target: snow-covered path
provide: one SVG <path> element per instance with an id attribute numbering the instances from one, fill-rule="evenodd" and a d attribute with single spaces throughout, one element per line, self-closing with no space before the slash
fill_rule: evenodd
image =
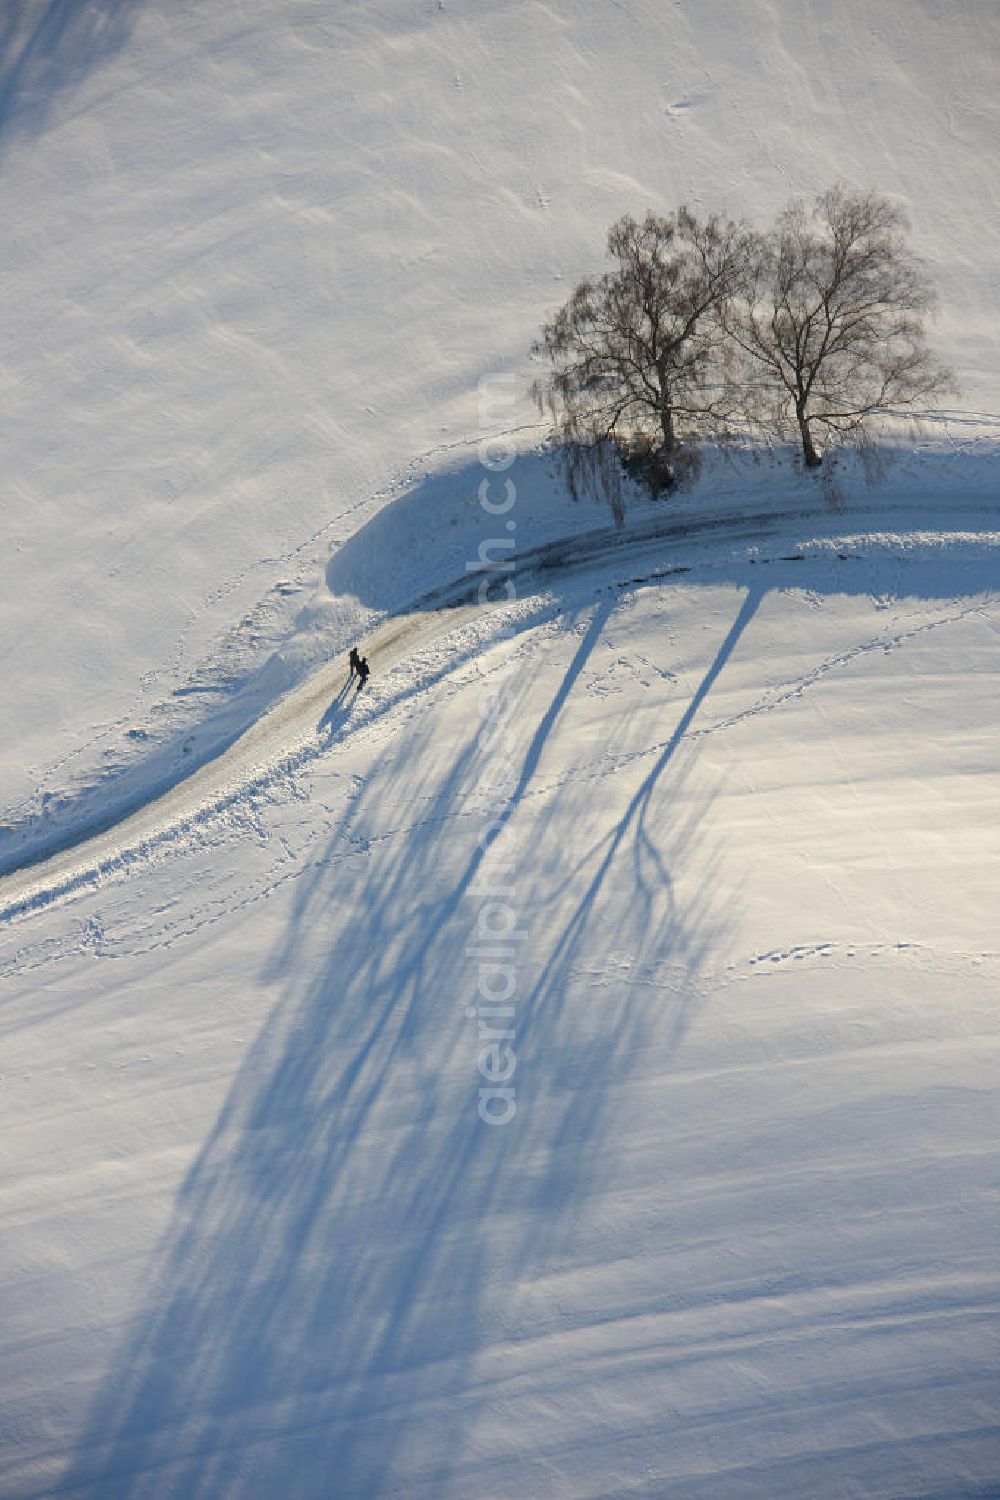
<path id="1" fill-rule="evenodd" d="M 378 678 L 389 676 L 387 691 L 370 690 L 364 703 L 356 702 L 340 657 L 320 667 L 202 765 L 190 771 L 176 755 L 175 783 L 143 792 L 142 780 L 119 807 L 108 792 L 73 822 L 29 824 L 20 853 L 7 854 L 8 874 L 0 876 L 0 918 L 32 910 L 122 867 L 246 795 L 249 787 L 260 790 L 319 754 L 355 722 L 370 720 L 369 701 L 375 695 L 374 713 L 383 714 L 415 688 L 410 674 L 392 671 L 474 620 L 483 626 L 458 647 L 460 660 L 489 640 L 492 611 L 475 607 L 479 575 L 466 572 L 382 621 L 364 643 Z M 698 566 L 718 569 L 738 563 L 742 550 L 763 570 L 783 561 L 800 560 L 815 548 L 849 562 L 864 561 L 862 552 L 843 552 L 876 535 L 883 566 L 888 553 L 913 554 L 913 528 L 924 524 L 925 563 L 954 556 L 956 547 L 975 539 L 970 561 L 986 583 L 993 578 L 1000 535 L 993 530 L 998 515 L 991 496 L 971 496 L 943 511 L 940 500 L 874 493 L 834 512 L 817 487 L 814 494 L 794 493 L 759 510 L 762 498 L 701 496 L 618 532 L 605 525 L 514 554 L 518 594 L 528 612 L 551 613 L 554 589 L 563 590 L 598 560 L 613 567 L 610 583 L 636 582 L 686 574 Z M 437 654 L 437 671 L 448 671 L 448 652 Z M 5 831 L 16 851 L 17 824 Z M 902 520 L 909 529 L 894 536 L 892 528 Z"/>

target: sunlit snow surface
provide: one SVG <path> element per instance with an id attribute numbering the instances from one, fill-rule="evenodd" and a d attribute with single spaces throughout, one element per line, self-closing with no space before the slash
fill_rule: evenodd
<path id="1" fill-rule="evenodd" d="M 0 1495 L 91 1500 L 646 1496 L 653 1500 L 957 1500 L 998 1490 L 997 1261 L 998 505 L 995 256 L 996 13 L 990 5 L 688 6 L 113 4 L 18 9 L 0 74 L 6 352 L 0 370 L 7 437 L 2 599 L 5 818 L 0 833 Z M 840 175 L 902 195 L 944 297 L 938 340 L 967 378 L 963 404 L 896 445 L 879 486 L 848 461 L 825 491 L 777 459 L 710 459 L 700 488 L 662 508 L 636 502 L 623 538 L 565 499 L 525 400 L 491 422 L 516 431 L 517 599 L 504 609 L 469 609 L 466 564 L 497 527 L 479 508 L 477 377 L 506 368 L 527 384 L 526 344 L 620 212 L 688 199 L 756 214 Z M 512 913 L 517 1116 L 493 1129 L 478 1119 L 477 945 L 496 868 L 481 847 L 503 797 Z M 502 682 L 516 701 L 501 752 L 481 734 L 484 707 Z M 344 650 L 363 631 L 375 674 L 364 694 L 345 689 Z"/>

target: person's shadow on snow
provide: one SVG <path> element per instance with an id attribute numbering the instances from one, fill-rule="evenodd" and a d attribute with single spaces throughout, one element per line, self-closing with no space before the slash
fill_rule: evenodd
<path id="1" fill-rule="evenodd" d="M 317 725 L 317 731 L 322 739 L 324 748 L 328 748 L 350 716 L 356 694 L 352 692 L 353 680 L 349 678 L 334 698 Z"/>

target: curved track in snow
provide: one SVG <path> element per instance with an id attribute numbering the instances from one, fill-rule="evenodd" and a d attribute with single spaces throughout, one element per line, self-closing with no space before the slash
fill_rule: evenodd
<path id="1" fill-rule="evenodd" d="M 344 691 L 346 672 L 339 654 L 266 711 L 221 752 L 106 822 L 94 818 L 35 840 L 17 866 L 0 879 L 0 921 L 25 914 L 89 885 L 106 873 L 142 859 L 157 846 L 174 838 L 329 749 L 320 736 L 326 712 Z M 796 540 L 830 541 L 841 535 L 895 531 L 888 518 L 905 515 L 908 525 L 898 530 L 901 536 L 923 517 L 940 523 L 941 505 L 889 503 L 834 512 L 822 501 L 797 509 L 748 512 L 729 507 L 706 515 L 678 514 L 623 533 L 604 527 L 515 555 L 518 599 L 544 595 L 551 584 L 606 559 L 616 570 L 622 563 L 647 568 L 640 576 L 613 577 L 608 581 L 619 586 L 657 581 L 707 563 L 697 544 L 725 534 L 726 542 L 779 542 L 782 528 L 794 528 Z M 473 574 L 445 584 L 384 619 L 364 642 L 378 677 L 483 612 L 475 594 L 483 574 Z M 997 519 L 996 506 L 963 507 L 964 513 Z M 665 558 L 664 547 L 686 543 L 683 557 Z"/>

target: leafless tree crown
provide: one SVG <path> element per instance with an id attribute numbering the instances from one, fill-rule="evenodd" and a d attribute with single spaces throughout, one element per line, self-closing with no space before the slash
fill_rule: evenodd
<path id="1" fill-rule="evenodd" d="M 796 201 L 782 213 L 772 233 L 760 237 L 747 295 L 728 310 L 728 329 L 750 363 L 746 385 L 752 409 L 780 425 L 793 418 L 808 468 L 821 463 L 814 435 L 815 426 L 838 433 L 861 431 L 866 420 L 876 414 L 921 404 L 950 387 L 953 377 L 933 357 L 926 343 L 924 321 L 934 302 L 933 290 L 906 245 L 907 222 L 902 211 L 879 193 L 854 193 L 838 185 L 819 196 L 811 209 Z"/>
<path id="2" fill-rule="evenodd" d="M 608 252 L 615 266 L 607 274 L 582 281 L 559 312 L 545 325 L 533 352 L 546 357 L 551 370 L 533 389 L 541 407 L 551 411 L 563 449 L 571 492 L 590 488 L 606 496 L 618 520 L 622 519 L 621 458 L 632 459 L 653 489 L 668 488 L 676 479 L 689 437 L 722 433 L 740 400 L 731 378 L 734 348 L 725 331 L 721 308 L 740 290 L 750 273 L 753 238 L 743 226 L 715 216 L 703 222 L 683 206 L 675 215 L 620 219 L 608 233 Z"/>
<path id="3" fill-rule="evenodd" d="M 923 323 L 933 304 L 933 291 L 906 245 L 906 219 L 898 208 L 877 193 L 854 193 L 839 185 L 822 194 L 810 209 L 795 201 L 765 235 L 718 215 L 702 221 L 685 207 L 668 216 L 624 217 L 608 233 L 609 272 L 582 280 L 563 307 L 543 327 L 533 351 L 549 368 L 532 389 L 541 408 L 551 411 L 573 498 L 586 489 L 607 498 L 619 523 L 623 514 L 623 467 L 659 493 L 675 485 L 695 460 L 697 439 L 725 437 L 738 415 L 772 429 L 797 431 L 807 467 L 822 462 L 813 430 L 863 433 L 867 418 L 899 408 L 911 408 L 952 387 L 952 375 L 935 361 L 927 346 Z"/>

